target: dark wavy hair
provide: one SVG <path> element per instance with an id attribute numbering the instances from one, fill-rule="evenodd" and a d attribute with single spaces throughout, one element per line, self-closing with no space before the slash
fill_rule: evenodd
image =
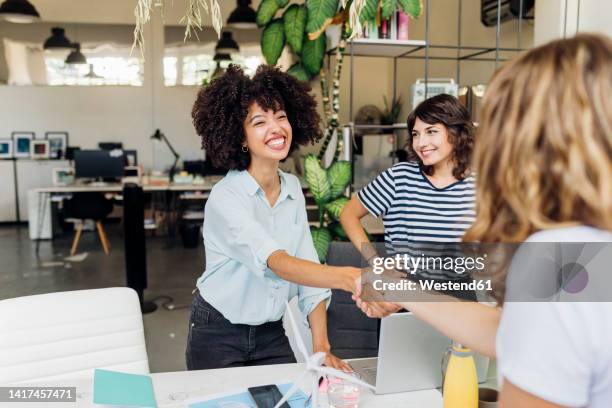
<path id="1" fill-rule="evenodd" d="M 255 102 L 265 110 L 284 110 L 292 129 L 292 141 L 289 152 L 290 155 L 299 145 L 313 144 L 321 138 L 320 117 L 316 110 L 316 101 L 310 93 L 311 89 L 308 83 L 302 82 L 274 67 L 261 65 L 252 79 L 245 75 L 241 68 L 235 65 L 230 65 L 225 74 L 215 79 L 199 91 L 192 110 L 193 123 L 197 133 L 201 138 L 202 147 L 215 167 L 239 170 L 245 170 L 250 163 L 250 154 L 241 150 L 245 139 L 244 124 L 250 105 Z"/>
<path id="2" fill-rule="evenodd" d="M 413 140 L 412 131 L 417 118 L 428 124 L 441 124 L 446 127 L 449 137 L 449 142 L 453 147 L 452 159 L 454 164 L 453 175 L 456 179 L 461 180 L 468 176 L 474 145 L 474 127 L 467 109 L 453 96 L 446 94 L 440 94 L 422 101 L 407 117 L 408 140 L 406 148 L 408 152 L 410 160 L 417 161 L 425 174 L 432 175 L 434 171 L 433 166 L 424 165 L 412 147 Z"/>

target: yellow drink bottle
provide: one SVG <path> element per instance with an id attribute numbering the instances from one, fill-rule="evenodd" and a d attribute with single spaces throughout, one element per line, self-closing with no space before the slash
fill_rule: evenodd
<path id="1" fill-rule="evenodd" d="M 443 390 L 443 394 L 444 408 L 478 408 L 478 382 L 476 369 L 472 351 L 457 343 L 453 343 L 444 379 Z"/>

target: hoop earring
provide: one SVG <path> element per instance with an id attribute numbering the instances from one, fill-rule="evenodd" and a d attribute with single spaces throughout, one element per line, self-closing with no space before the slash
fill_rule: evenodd
<path id="1" fill-rule="evenodd" d="M 249 149 L 248 150 L 248 146 L 244 145 L 243 145 L 241 149 L 243 151 L 241 152 L 247 153 Z"/>

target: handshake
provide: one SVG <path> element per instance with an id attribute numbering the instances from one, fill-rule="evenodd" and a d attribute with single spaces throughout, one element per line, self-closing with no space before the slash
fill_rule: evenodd
<path id="1" fill-rule="evenodd" d="M 375 289 L 374 278 L 381 281 L 381 274 L 375 274 L 371 268 L 364 268 L 346 267 L 349 277 L 349 283 L 345 290 L 352 292 L 352 298 L 356 303 L 357 307 L 370 318 L 382 318 L 397 312 L 402 309 L 402 306 L 395 302 L 389 300 L 384 291 Z M 385 281 L 396 281 L 405 280 L 406 275 L 394 270 L 386 270 L 382 275 Z"/>

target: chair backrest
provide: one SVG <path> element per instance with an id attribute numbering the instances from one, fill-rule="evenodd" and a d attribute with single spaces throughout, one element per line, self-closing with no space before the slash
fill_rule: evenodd
<path id="1" fill-rule="evenodd" d="M 22 297 L 0 301 L 0 385 L 38 382 L 77 378 L 93 378 L 93 368 L 101 368 L 141 374 L 149 372 L 140 304 L 136 292 L 128 288 L 106 288 L 101 289 L 70 291 Z"/>
<path id="2" fill-rule="evenodd" d="M 342 358 L 357 358 L 374 357 L 378 355 L 378 337 L 379 319 L 370 319 L 358 309 L 351 297 L 351 293 L 333 289 L 332 298 L 327 314 L 329 340 L 334 354 Z M 350 242 L 332 242 L 327 258 L 327 264 L 337 266 L 347 266 L 362 267 L 361 255 Z"/>
<path id="3" fill-rule="evenodd" d="M 73 193 L 72 198 L 64 203 L 64 205 L 70 218 L 102 220 L 112 212 L 113 208 L 113 202 L 105 197 L 104 193 L 94 192 L 79 192 L 77 193 Z"/>

